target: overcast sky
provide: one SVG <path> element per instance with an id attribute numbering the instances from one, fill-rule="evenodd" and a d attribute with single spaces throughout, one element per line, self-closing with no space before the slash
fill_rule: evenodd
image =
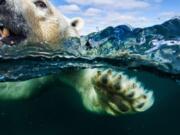
<path id="1" fill-rule="evenodd" d="M 72 18 L 75 17 L 82 17 L 85 21 L 85 26 L 83 30 L 83 34 L 86 34 L 95 31 L 97 31 L 97 28 L 102 29 L 108 26 L 116 26 L 122 24 L 128 24 L 134 27 L 143 27 L 150 26 L 156 24 L 162 23 L 163 21 L 167 20 L 172 17 L 176 16 L 180 16 L 180 0 L 52 0 L 53 3 L 58 7 L 60 11 L 68 17 Z"/>

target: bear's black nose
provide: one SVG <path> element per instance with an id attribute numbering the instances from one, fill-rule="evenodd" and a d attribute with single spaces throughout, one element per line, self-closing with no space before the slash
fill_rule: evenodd
<path id="1" fill-rule="evenodd" d="M 4 5 L 6 2 L 6 0 L 0 0 L 0 5 Z"/>

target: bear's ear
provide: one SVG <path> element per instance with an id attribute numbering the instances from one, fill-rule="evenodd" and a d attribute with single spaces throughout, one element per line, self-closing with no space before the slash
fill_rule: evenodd
<path id="1" fill-rule="evenodd" d="M 70 25 L 76 29 L 78 31 L 79 31 L 83 28 L 84 24 L 84 20 L 81 18 L 73 18 L 72 20 L 71 18 Z"/>

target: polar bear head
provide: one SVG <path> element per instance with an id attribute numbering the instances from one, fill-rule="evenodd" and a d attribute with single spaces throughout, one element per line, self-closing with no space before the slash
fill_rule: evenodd
<path id="1" fill-rule="evenodd" d="M 80 18 L 69 19 L 66 17 L 54 6 L 47 0 L 0 0 L 0 22 L 2 22 L 1 26 L 0 27 L 0 34 L 1 38 L 3 35 L 3 40 L 1 41 L 8 41 L 8 39 L 13 39 L 15 40 L 11 43 L 16 43 L 16 41 L 21 41 L 25 39 L 32 42 L 45 42 L 49 44 L 55 44 L 59 42 L 61 40 L 68 37 L 79 37 L 79 32 L 83 26 L 84 25 L 84 21 Z M 4 34 L 4 30 L 6 30 L 6 35 Z M 9 37 L 13 37 L 14 38 L 9 38 Z"/>

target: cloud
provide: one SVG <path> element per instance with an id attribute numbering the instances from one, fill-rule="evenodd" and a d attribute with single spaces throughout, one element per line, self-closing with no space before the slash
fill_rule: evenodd
<path id="1" fill-rule="evenodd" d="M 85 6 L 89 5 L 97 7 L 108 7 L 113 8 L 111 7 L 118 9 L 116 8 L 121 9 L 128 9 L 126 10 L 135 9 L 142 9 L 146 8 L 150 6 L 150 3 L 145 1 L 139 0 L 120 0 L 122 1 L 116 0 L 105 0 L 107 1 L 103 0 L 65 0 L 69 3 L 72 4 L 72 3 L 80 5 L 85 5 L 83 6 L 87 5 Z"/>
<path id="2" fill-rule="evenodd" d="M 116 26 L 122 24 L 130 25 L 134 27 L 141 27 L 148 26 L 151 22 L 151 20 L 145 17 L 140 16 L 136 15 L 126 14 L 122 14 L 118 12 L 111 12 L 109 13 L 104 16 L 104 15 L 100 17 L 96 16 L 89 18 L 85 18 L 86 23 L 88 27 L 86 27 L 84 33 L 88 33 L 92 32 L 97 31 L 97 28 L 101 30 L 102 29 L 111 25 L 112 26 Z"/>
<path id="3" fill-rule="evenodd" d="M 102 29 L 111 25 L 112 26 L 116 26 L 122 24 L 129 24 L 133 26 L 134 27 L 138 27 L 148 25 L 150 21 L 145 17 L 139 15 L 138 13 L 134 12 L 123 12 L 117 11 L 113 9 L 109 9 L 107 13 L 107 9 L 101 8 L 96 8 L 92 7 L 83 9 L 78 5 L 74 4 L 69 4 L 71 5 L 62 5 L 58 7 L 62 13 L 68 16 L 73 16 L 73 17 L 77 16 L 82 17 L 85 21 L 85 26 L 83 30 L 83 34 L 87 34 L 92 32 L 97 31 L 97 28 L 101 30 Z"/>
<path id="4" fill-rule="evenodd" d="M 86 34 L 97 31 L 97 30 L 101 30 L 109 26 L 115 26 L 123 24 L 130 25 L 133 27 L 143 27 L 151 25 L 152 21 L 152 20 L 148 18 L 135 13 L 133 15 L 130 11 L 130 13 L 124 13 L 113 11 L 106 13 L 105 13 L 102 11 L 97 10 L 99 14 L 97 14 L 94 16 L 91 14 L 89 14 L 93 16 L 88 16 L 85 14 L 80 14 L 78 15 L 82 16 L 85 21 L 86 26 L 85 27 L 83 33 L 84 34 Z M 87 9 L 88 12 L 92 10 Z M 95 13 L 94 11 L 93 13 Z"/>
<path id="5" fill-rule="evenodd" d="M 161 23 L 166 20 L 176 15 L 175 12 L 163 12 L 159 13 L 157 6 L 159 8 L 163 0 L 105 0 L 66 0 L 66 4 L 64 5 L 60 5 L 59 7 L 60 11 L 68 17 L 77 17 L 75 16 L 82 17 L 85 21 L 85 26 L 83 30 L 83 34 L 88 34 L 88 33 L 103 29 L 109 26 L 116 26 L 122 24 L 128 24 L 134 27 L 146 27 L 152 25 Z M 156 15 L 155 13 L 153 16 L 149 17 L 148 15 L 150 12 L 150 15 L 153 9 L 153 13 L 154 12 L 158 11 Z"/>
<path id="6" fill-rule="evenodd" d="M 71 14 L 72 13 L 73 14 L 74 13 L 82 11 L 81 10 L 79 6 L 74 4 L 70 4 L 72 5 L 62 5 L 58 6 L 59 10 L 64 13 L 67 14 Z"/>
<path id="7" fill-rule="evenodd" d="M 89 8 L 85 11 L 84 15 L 87 16 L 98 16 L 102 14 L 104 12 L 100 9 L 94 8 Z"/>
<path id="8" fill-rule="evenodd" d="M 178 16 L 180 16 L 180 13 L 175 12 L 171 11 L 165 11 L 167 12 L 162 12 L 159 14 L 159 18 L 170 18 Z"/>
<path id="9" fill-rule="evenodd" d="M 164 11 L 166 12 L 162 12 L 158 14 L 158 18 L 159 22 L 163 22 L 176 17 L 180 17 L 180 13 L 179 12 L 169 11 Z"/>

